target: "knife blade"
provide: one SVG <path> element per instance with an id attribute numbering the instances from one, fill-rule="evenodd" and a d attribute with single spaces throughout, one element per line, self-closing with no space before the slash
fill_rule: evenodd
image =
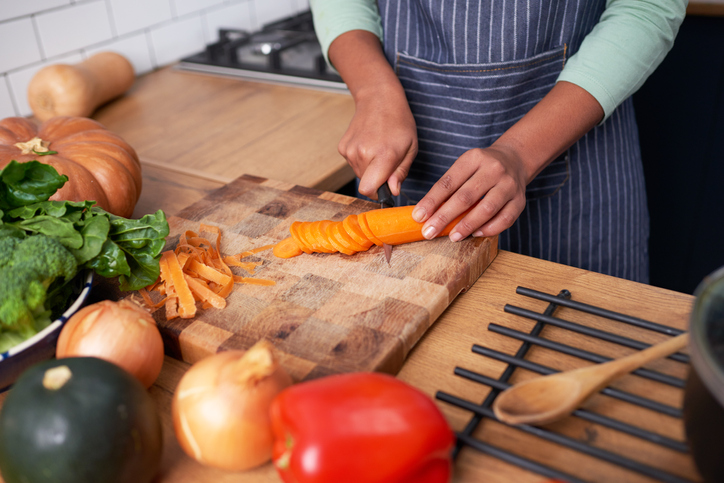
<path id="1" fill-rule="evenodd" d="M 377 191 L 378 200 L 381 209 L 395 207 L 394 199 L 389 188 L 389 184 L 386 182 L 379 187 Z M 387 263 L 390 264 L 391 255 L 392 251 L 392 246 L 383 242 L 383 247 Z"/>

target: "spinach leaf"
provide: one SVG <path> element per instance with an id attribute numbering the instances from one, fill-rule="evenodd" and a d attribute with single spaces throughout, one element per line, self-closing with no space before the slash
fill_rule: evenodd
<path id="1" fill-rule="evenodd" d="M 51 166 L 35 161 L 22 163 L 12 160 L 0 173 L 0 209 L 5 210 L 47 200 L 68 181 L 68 177 L 60 174 Z"/>
<path id="2" fill-rule="evenodd" d="M 90 218 L 83 224 L 80 232 L 83 240 L 83 245 L 79 248 L 70 250 L 74 255 L 77 260 L 79 265 L 83 264 L 99 255 L 107 239 L 110 228 L 110 220 L 105 216 L 95 216 Z"/>

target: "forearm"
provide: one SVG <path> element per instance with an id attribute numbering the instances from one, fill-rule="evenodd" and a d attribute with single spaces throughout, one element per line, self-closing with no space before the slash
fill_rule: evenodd
<path id="1" fill-rule="evenodd" d="M 338 147 L 340 154 L 346 158 L 360 180 L 358 189 L 361 194 L 375 198 L 376 190 L 387 180 L 393 194 L 398 196 L 401 185 L 417 152 L 417 142 L 415 122 L 408 105 L 402 85 L 385 57 L 379 40 L 375 34 L 365 30 L 352 30 L 337 37 L 330 46 L 329 57 L 347 85 L 355 101 L 355 114 Z"/>
<path id="2" fill-rule="evenodd" d="M 603 109 L 596 99 L 584 89 L 573 84 L 561 81 L 556 84 L 547 95 L 520 120 L 501 136 L 491 147 L 495 149 L 507 150 L 515 153 L 522 162 L 527 184 L 532 181 L 541 170 L 600 122 L 604 115 Z"/>
<path id="3" fill-rule="evenodd" d="M 347 85 L 356 103 L 363 102 L 370 96 L 379 95 L 382 91 L 405 99 L 404 91 L 397 77 L 386 59 L 380 42 L 376 35 L 368 31 L 362 30 L 353 30 L 340 35 L 331 44 L 328 52 L 330 61 L 335 67 Z"/>

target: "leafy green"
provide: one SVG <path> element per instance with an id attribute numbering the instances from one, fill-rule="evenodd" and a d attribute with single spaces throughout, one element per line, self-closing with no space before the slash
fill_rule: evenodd
<path id="1" fill-rule="evenodd" d="M 74 257 L 79 272 L 85 269 L 93 270 L 96 274 L 108 278 L 118 277 L 121 290 L 137 290 L 153 283 L 160 276 L 159 261 L 169 229 L 165 214 L 161 210 L 138 219 L 127 219 L 111 214 L 96 206 L 94 201 L 49 201 L 50 197 L 69 179 L 61 175 L 51 166 L 35 161 L 20 163 L 12 160 L 0 173 L 0 239 L 15 239 L 18 244 L 29 237 L 48 237 L 55 240 Z M 48 291 L 47 299 L 64 306 L 72 294 L 66 285 L 43 285 Z M 0 285 L 0 299 L 10 291 L 10 284 Z M 0 324 L 0 338 L 2 338 L 2 324 Z M 4 338 L 10 340 L 15 337 Z"/>

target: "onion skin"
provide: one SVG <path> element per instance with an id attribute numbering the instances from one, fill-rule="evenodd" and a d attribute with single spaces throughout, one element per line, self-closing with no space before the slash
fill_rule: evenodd
<path id="1" fill-rule="evenodd" d="M 229 471 L 243 471 L 271 461 L 273 440 L 269 410 L 273 398 L 282 390 L 292 384 L 291 378 L 279 364 L 274 354 L 272 344 L 263 340 L 247 351 L 226 351 L 212 355 L 194 364 L 181 379 L 174 395 L 172 406 L 172 418 L 177 439 L 184 451 L 200 463 Z"/>
<path id="2" fill-rule="evenodd" d="M 85 307 L 76 313 L 67 321 L 60 334 L 56 349 L 56 358 L 91 356 L 100 358 L 116 364 L 133 375 L 147 388 L 154 383 L 161 371 L 164 359 L 163 340 L 152 316 L 144 309 L 137 304 L 128 300 L 114 301 L 106 300 Z"/>

